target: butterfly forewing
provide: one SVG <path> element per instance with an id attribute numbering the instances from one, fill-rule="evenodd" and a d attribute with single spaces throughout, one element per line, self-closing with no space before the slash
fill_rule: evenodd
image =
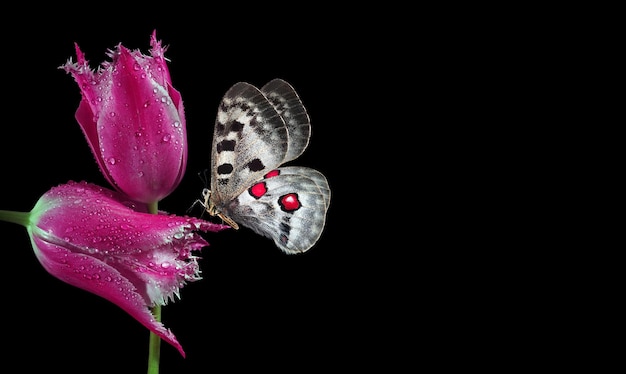
<path id="1" fill-rule="evenodd" d="M 212 165 L 211 194 L 212 202 L 219 208 L 224 204 L 238 195 L 255 181 L 260 180 L 267 171 L 276 168 L 282 163 L 288 148 L 288 136 L 285 122 L 274 107 L 256 87 L 244 82 L 240 82 L 231 87 L 224 96 L 219 107 L 215 125 L 212 149 Z"/>
<path id="2" fill-rule="evenodd" d="M 310 136 L 310 122 L 308 114 L 299 97 L 291 85 L 281 79 L 274 79 L 262 87 L 261 90 L 284 120 L 288 130 L 288 151 L 283 162 L 291 161 L 301 155 L 304 151 L 308 144 Z"/>

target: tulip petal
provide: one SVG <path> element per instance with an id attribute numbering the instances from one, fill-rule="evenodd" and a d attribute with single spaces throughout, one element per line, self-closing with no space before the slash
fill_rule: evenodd
<path id="1" fill-rule="evenodd" d="M 148 329 L 173 346 L 185 357 L 185 353 L 182 347 L 172 332 L 164 327 L 163 323 L 157 321 L 146 306 L 143 298 L 132 283 L 113 267 L 88 255 L 72 252 L 64 247 L 68 244 L 61 242 L 55 244 L 41 238 L 45 237 L 55 241 L 53 236 L 40 232 L 33 235 L 33 246 L 39 249 L 37 253 L 41 264 L 50 274 L 67 283 L 74 286 L 102 297 L 120 307 Z"/>
<path id="2" fill-rule="evenodd" d="M 152 73 L 140 58 L 124 47 L 120 46 L 117 51 L 114 71 L 112 79 L 116 84 L 111 85 L 110 96 L 116 99 L 108 101 L 99 117 L 97 125 L 102 159 L 116 186 L 130 196 L 141 196 L 144 202 L 157 201 L 164 197 L 162 191 L 172 191 L 179 180 L 181 165 L 186 146 L 185 135 L 178 111 L 165 88 L 150 78 Z"/>
<path id="3" fill-rule="evenodd" d="M 95 150 L 100 147 L 98 138 L 98 134 L 96 130 L 96 123 L 94 120 L 94 115 L 90 106 L 86 99 L 82 99 L 75 114 L 75 117 L 80 125 L 81 128 L 91 149 Z M 115 181 L 109 173 L 102 157 L 95 157 L 96 161 L 101 172 L 109 183 L 113 186 L 115 186 Z"/>
<path id="4" fill-rule="evenodd" d="M 156 334 L 175 347 L 184 355 L 181 347 L 171 332 L 153 318 L 149 308 L 165 304 L 179 296 L 180 289 L 187 283 L 201 279 L 198 258 L 193 254 L 210 244 L 196 232 L 217 232 L 230 227 L 226 225 L 216 224 L 193 217 L 171 215 L 161 211 L 158 215 L 137 211 L 132 208 L 144 209 L 144 205 L 130 201 L 121 193 L 84 182 L 69 182 L 51 189 L 40 198 L 30 214 L 30 223 L 27 227 L 36 256 L 47 271 L 54 276 L 70 284 L 98 295 L 116 304 Z"/>
<path id="5" fill-rule="evenodd" d="M 145 55 L 138 51 L 132 51 L 119 44 L 107 54 L 112 61 L 103 63 L 95 72 L 89 68 L 88 62 L 79 47 L 75 44 L 77 59 L 75 63 L 70 60 L 60 67 L 73 76 L 81 90 L 82 98 L 75 116 L 83 131 L 100 168 L 109 183 L 117 189 L 136 201 L 149 204 L 159 201 L 168 195 L 180 184 L 186 168 L 188 156 L 186 122 L 180 92 L 174 89 L 164 55 L 165 49 L 157 39 L 155 30 L 151 36 L 151 55 Z"/>

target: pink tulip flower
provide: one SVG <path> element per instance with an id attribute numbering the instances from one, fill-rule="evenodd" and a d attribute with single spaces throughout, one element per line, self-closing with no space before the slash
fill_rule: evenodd
<path id="1" fill-rule="evenodd" d="M 70 182 L 53 188 L 44 194 L 30 212 L 0 211 L 0 221 L 14 222 L 26 227 L 36 256 L 43 267 L 53 276 L 69 284 L 100 296 L 117 305 L 154 333 L 177 349 L 185 357 L 185 352 L 172 332 L 154 318 L 149 308 L 155 305 L 163 305 L 179 296 L 179 290 L 189 282 L 198 281 L 200 277 L 198 257 L 193 254 L 209 244 L 196 231 L 217 232 L 229 227 L 190 217 L 170 215 L 164 212 L 157 214 L 143 213 L 146 207 L 137 206 L 121 193 L 84 182 Z"/>
<path id="2" fill-rule="evenodd" d="M 151 46 L 150 57 L 138 51 L 132 51 L 119 44 L 107 54 L 113 61 L 103 63 L 96 71 L 91 69 L 82 51 L 75 45 L 77 60 L 74 64 L 70 58 L 61 68 L 73 76 L 81 90 L 82 98 L 75 116 L 105 177 L 114 188 L 136 201 L 149 204 L 155 203 L 167 196 L 178 186 L 184 174 L 187 161 L 187 142 L 185 115 L 180 93 L 173 88 L 164 53 L 167 49 L 157 40 L 155 30 L 151 36 Z"/>

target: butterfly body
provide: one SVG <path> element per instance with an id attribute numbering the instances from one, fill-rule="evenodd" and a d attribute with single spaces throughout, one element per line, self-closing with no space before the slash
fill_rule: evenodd
<path id="1" fill-rule="evenodd" d="M 319 238 L 324 227 L 331 194 L 327 180 L 321 172 L 306 167 L 282 165 L 302 155 L 310 139 L 310 122 L 306 110 L 292 86 L 280 79 L 274 79 L 259 89 L 248 83 L 240 82 L 232 86 L 225 94 L 218 109 L 212 145 L 212 169 L 210 190 L 203 190 L 204 205 L 209 214 L 220 217 L 235 229 L 240 224 L 249 228 L 258 234 L 271 238 L 281 250 L 289 254 L 305 252 L 311 248 Z"/>

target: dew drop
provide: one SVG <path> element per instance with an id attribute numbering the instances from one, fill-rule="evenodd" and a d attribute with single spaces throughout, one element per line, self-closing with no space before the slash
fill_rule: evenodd
<path id="1" fill-rule="evenodd" d="M 107 159 L 108 163 L 112 165 L 115 165 L 116 163 L 116 159 L 113 157 L 111 157 Z"/>
<path id="2" fill-rule="evenodd" d="M 171 138 L 171 135 L 170 134 L 166 134 L 162 137 L 162 141 L 165 142 L 169 142 Z"/>

